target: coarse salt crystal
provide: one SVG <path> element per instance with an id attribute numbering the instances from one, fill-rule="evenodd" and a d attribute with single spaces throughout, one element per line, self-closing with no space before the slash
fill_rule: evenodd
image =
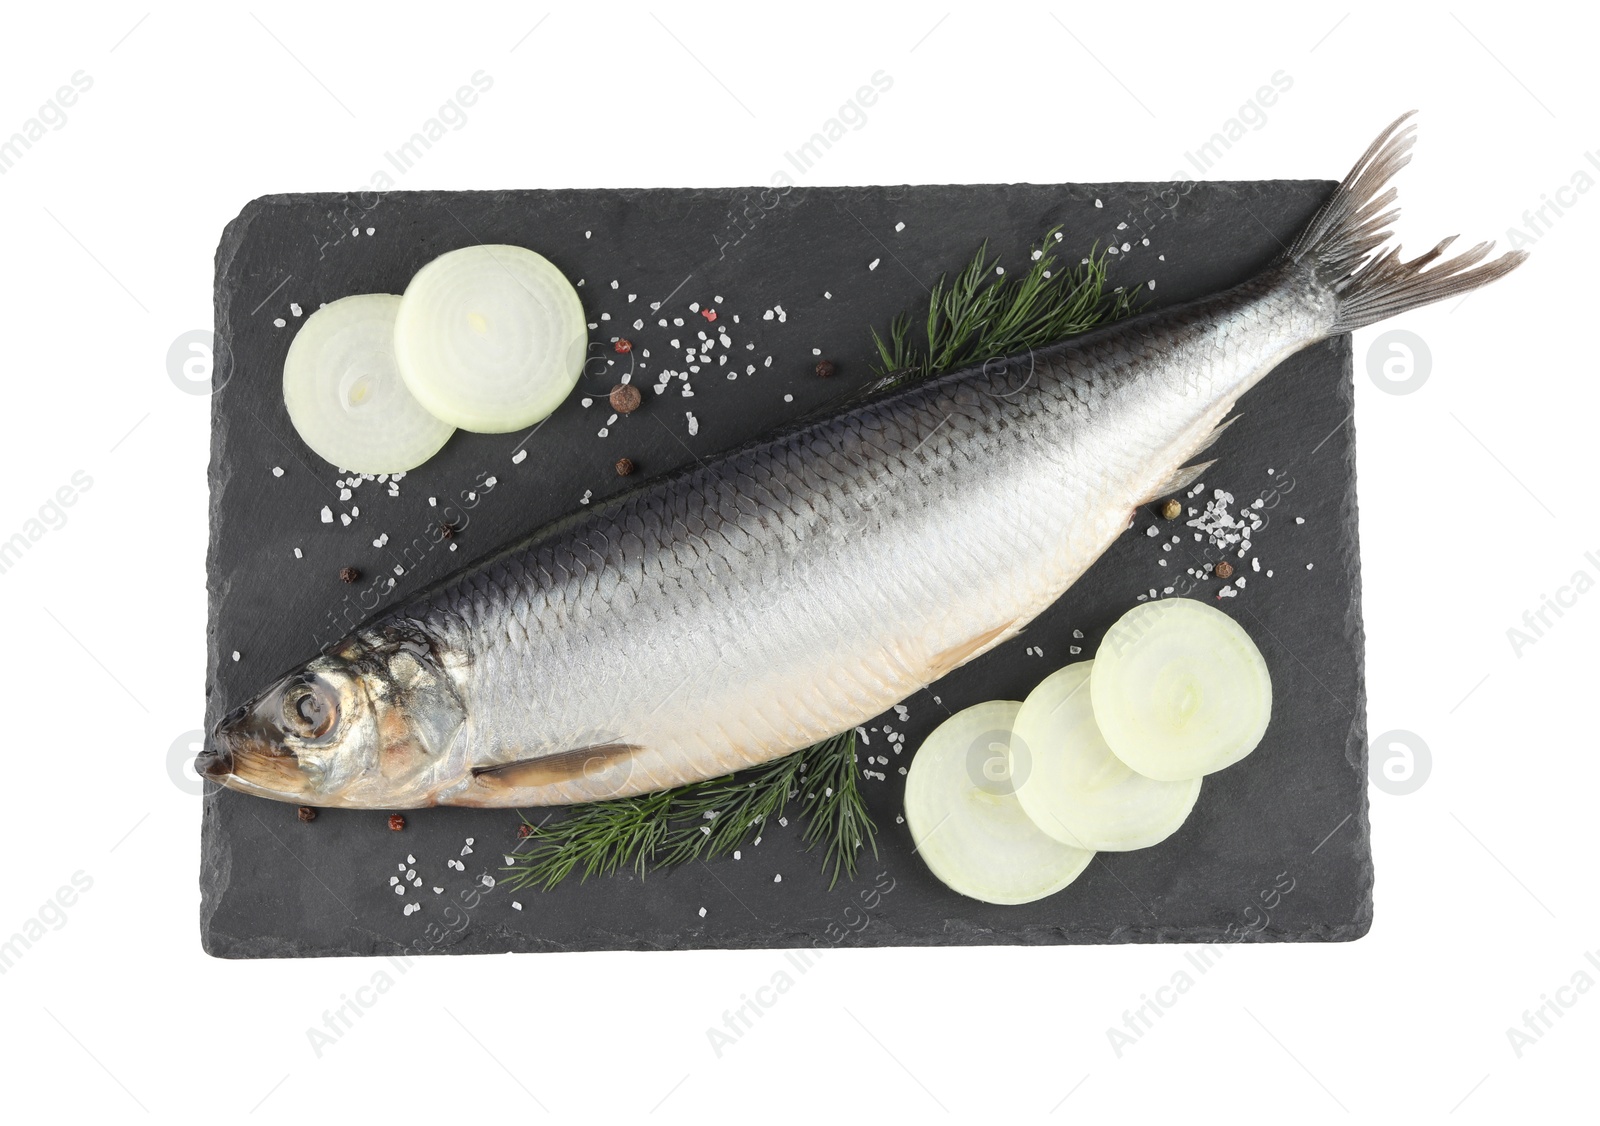
<path id="1" fill-rule="evenodd" d="M 276 466 L 271 470 L 274 477 L 282 477 L 284 474 L 284 470 L 280 467 Z"/>
<path id="2" fill-rule="evenodd" d="M 781 874 L 775 874 L 773 883 L 780 883 L 782 879 Z"/>
<path id="3" fill-rule="evenodd" d="M 519 464 L 527 457 L 527 451 L 524 449 L 519 449 L 513 456 L 511 460 L 513 464 Z"/>
<path id="4" fill-rule="evenodd" d="M 325 505 L 320 509 L 320 519 L 322 523 L 329 524 L 333 523 L 333 515 L 330 507 Z"/>
<path id="5" fill-rule="evenodd" d="M 237 663 L 240 659 L 240 652 L 237 650 L 233 650 L 231 654 L 232 660 Z"/>
<path id="6" fill-rule="evenodd" d="M 702 918 L 706 917 L 707 913 L 707 909 L 701 906 L 698 911 L 698 915 Z"/>
<path id="7" fill-rule="evenodd" d="M 875 270 L 880 263 L 881 259 L 879 258 L 874 258 L 868 265 L 869 271 Z M 280 320 L 279 325 L 283 324 Z"/>
<path id="8" fill-rule="evenodd" d="M 302 551 L 299 547 L 295 547 L 294 552 L 295 558 L 299 559 L 303 558 Z"/>
<path id="9" fill-rule="evenodd" d="M 513 901 L 511 905 L 515 910 L 519 911 L 519 912 L 523 910 L 522 904 L 518 901 Z"/>

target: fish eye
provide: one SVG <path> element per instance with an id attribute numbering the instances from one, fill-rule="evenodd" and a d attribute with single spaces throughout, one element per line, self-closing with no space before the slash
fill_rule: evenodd
<path id="1" fill-rule="evenodd" d="M 328 686 L 318 679 L 299 681 L 287 688 L 283 694 L 281 708 L 283 721 L 287 730 L 304 739 L 318 739 L 328 734 L 337 722 L 339 710 L 337 697 Z"/>

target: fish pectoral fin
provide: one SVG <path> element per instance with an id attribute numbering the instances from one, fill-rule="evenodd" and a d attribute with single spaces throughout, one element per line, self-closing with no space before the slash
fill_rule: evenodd
<path id="1" fill-rule="evenodd" d="M 475 768 L 473 772 L 475 782 L 491 789 L 513 789 L 530 788 L 590 779 L 644 749 L 642 745 L 618 742 L 593 745 L 482 768 Z"/>
<path id="2" fill-rule="evenodd" d="M 1166 479 L 1159 483 L 1151 493 L 1140 500 L 1139 504 L 1147 504 L 1188 488 L 1208 469 L 1215 464 L 1215 459 L 1183 467 L 1177 470 Z M 1213 439 L 1222 427 L 1213 432 Z"/>
<path id="3" fill-rule="evenodd" d="M 959 644 L 944 649 L 934 657 L 928 668 L 928 682 L 936 680 L 1020 632 L 1016 622 L 1010 622 L 982 633 Z"/>

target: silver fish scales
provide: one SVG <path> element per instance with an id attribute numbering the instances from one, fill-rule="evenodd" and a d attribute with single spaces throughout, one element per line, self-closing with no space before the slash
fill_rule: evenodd
<path id="1" fill-rule="evenodd" d="M 1214 296 L 1128 319 L 1066 342 L 903 389 L 660 480 L 543 529 L 372 622 L 223 719 L 199 767 L 242 792 L 304 804 L 394 809 L 433 805 L 520 806 L 572 803 L 649 792 L 768 761 L 855 726 L 1013 636 L 1058 598 L 1126 528 L 1137 505 L 1190 483 L 1237 399 L 1300 348 L 1488 282 L 1516 268 L 1522 252 L 1489 261 L 1486 244 L 1441 262 L 1448 240 L 1409 263 L 1383 245 L 1395 192 L 1385 184 L 1408 160 L 1415 130 L 1401 118 L 1382 134 L 1284 255 L 1253 280 Z"/>

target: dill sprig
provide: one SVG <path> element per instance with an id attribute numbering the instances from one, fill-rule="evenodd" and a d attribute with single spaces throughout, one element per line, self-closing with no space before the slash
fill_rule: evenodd
<path id="1" fill-rule="evenodd" d="M 1120 286 L 1108 291 L 1107 256 L 1095 248 L 1076 266 L 1060 268 L 1051 250 L 1060 241 L 1059 227 L 1050 229 L 1035 249 L 1029 270 L 1019 276 L 998 272 L 999 257 L 989 258 L 987 241 L 953 282 L 942 276 L 933 287 L 919 337 L 913 339 L 913 316 L 904 313 L 892 320 L 887 341 L 872 330 L 880 358 L 881 387 L 896 386 L 982 364 L 985 360 L 1016 354 L 1079 334 L 1133 312 L 1133 298 Z"/>
<path id="2" fill-rule="evenodd" d="M 856 874 L 858 850 L 868 845 L 876 857 L 875 828 L 858 787 L 854 731 L 850 731 L 751 770 L 641 796 L 582 804 L 539 825 L 523 817 L 528 848 L 514 856 L 505 883 L 511 889 L 534 887 L 549 890 L 579 870 L 581 879 L 612 874 L 627 865 L 644 877 L 647 871 L 730 854 L 784 814 L 790 802 L 798 799 L 806 825 L 801 838 L 809 850 L 822 845 L 831 888 L 840 877 Z"/>
<path id="3" fill-rule="evenodd" d="M 583 804 L 555 814 L 538 824 L 524 818 L 527 849 L 510 858 L 506 887 L 551 889 L 578 871 L 580 879 L 613 874 L 627 865 L 643 877 L 648 871 L 731 854 L 797 802 L 805 825 L 801 837 L 808 851 L 823 846 L 823 866 L 833 888 L 841 876 L 854 877 L 864 846 L 876 857 L 876 829 L 861 791 L 854 730 L 750 770 L 647 795 Z M 1074 336 L 1133 312 L 1133 300 L 1120 286 L 1108 290 L 1107 255 L 1094 250 L 1077 266 L 1058 269 L 1052 250 L 1060 240 L 1057 227 L 1045 234 L 1026 273 L 1014 276 L 997 271 L 985 243 L 952 283 L 943 277 L 935 284 L 916 340 L 910 313 L 894 318 L 887 342 L 872 330 L 882 365 L 874 391 L 905 385 Z"/>

